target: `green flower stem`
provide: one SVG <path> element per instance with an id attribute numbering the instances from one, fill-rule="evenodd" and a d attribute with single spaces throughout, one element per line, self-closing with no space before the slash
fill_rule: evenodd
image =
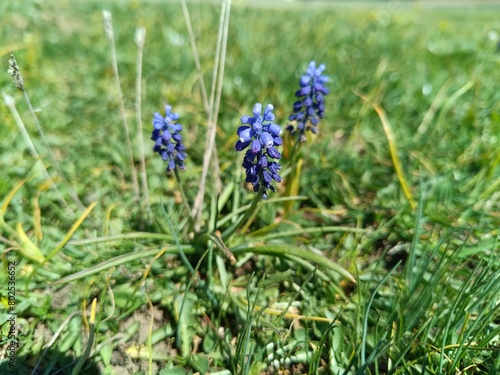
<path id="1" fill-rule="evenodd" d="M 293 145 L 292 149 L 288 156 L 286 160 L 286 169 L 287 170 L 283 171 L 282 177 L 286 177 L 287 175 L 292 173 L 296 168 L 295 167 L 300 157 L 300 152 L 302 145 L 302 144 L 295 133 L 294 135 L 289 134 L 288 135 L 289 140 L 290 138 L 290 142 L 294 142 Z"/>
<path id="2" fill-rule="evenodd" d="M 300 155 L 300 150 L 303 142 L 300 141 L 296 135 L 292 135 L 292 136 L 295 141 L 289 160 L 291 161 L 289 162 L 294 164 L 292 165 L 295 165 Z"/>
<path id="3" fill-rule="evenodd" d="M 302 161 L 300 160 L 301 152 L 301 147 L 302 143 L 295 134 L 292 138 L 295 142 L 292 150 L 289 157 L 286 170 L 283 174 L 283 177 L 286 177 L 286 189 L 285 196 L 297 195 L 299 191 L 300 183 L 300 173 L 302 165 Z M 287 202 L 284 204 L 285 214 L 286 216 L 291 210 L 293 206 L 294 202 Z"/>
<path id="4" fill-rule="evenodd" d="M 177 182 L 183 203 L 187 211 L 187 214 L 189 218 L 189 222 L 190 224 L 189 229 L 190 233 L 193 229 L 194 221 L 192 216 L 191 215 L 191 211 L 182 185 L 181 180 L 178 169 L 178 168 L 177 164 L 174 169 L 174 172 Z"/>
<path id="5" fill-rule="evenodd" d="M 241 225 L 251 218 L 251 217 L 256 210 L 260 201 L 262 200 L 262 191 L 259 191 L 255 196 L 249 209 L 248 209 L 243 217 L 224 232 L 222 234 L 222 240 L 225 241 L 231 237 Z"/>
<path id="6" fill-rule="evenodd" d="M 241 229 L 242 233 L 246 233 L 257 215 L 258 212 L 261 205 L 257 205 L 256 207 L 251 214 Z"/>

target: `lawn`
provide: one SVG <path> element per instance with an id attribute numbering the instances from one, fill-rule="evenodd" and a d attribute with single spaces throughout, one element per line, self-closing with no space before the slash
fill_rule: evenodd
<path id="1" fill-rule="evenodd" d="M 0 125 L 0 249 L 2 264 L 0 374 L 346 374 L 500 374 L 500 246 L 497 241 L 500 218 L 500 29 L 497 5 L 432 6 L 395 1 L 355 4 L 320 2 L 232 2 L 189 2 L 184 10 L 181 1 L 4 1 L 0 3 Z M 299 84 L 311 60 L 325 65 L 324 116 L 300 142 L 300 131 L 287 132 Z M 169 134 L 179 147 L 170 167 L 154 149 L 153 119 L 170 126 Z M 250 141 L 242 127 L 248 126 L 256 103 L 272 104 L 274 114 L 262 131 L 269 135 Z M 266 161 L 243 168 L 244 153 L 249 149 Z M 23 75 L 16 87 L 8 71 Z M 245 168 L 259 174 L 245 182 Z M 181 117 L 165 116 L 166 104 Z M 271 164 L 280 162 L 281 170 L 267 173 Z M 269 122 L 281 125 L 279 136 Z"/>

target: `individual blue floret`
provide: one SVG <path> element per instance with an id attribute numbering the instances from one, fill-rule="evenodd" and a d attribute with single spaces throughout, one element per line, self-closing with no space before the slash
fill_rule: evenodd
<path id="1" fill-rule="evenodd" d="M 186 168 L 184 162 L 187 156 L 185 152 L 186 149 L 182 142 L 182 135 L 180 134 L 182 130 L 182 125 L 176 123 L 180 116 L 176 113 L 171 113 L 172 107 L 166 104 L 165 108 L 166 116 L 164 117 L 158 112 L 154 113 L 153 124 L 154 128 L 151 139 L 155 142 L 154 151 L 158 153 L 167 164 L 166 170 L 170 171 L 174 170 L 176 166 L 183 171 Z"/>
<path id="2" fill-rule="evenodd" d="M 281 168 L 278 160 L 282 158 L 276 147 L 282 145 L 282 140 L 280 136 L 281 131 L 281 127 L 273 122 L 275 118 L 273 111 L 274 107 L 268 103 L 262 115 L 262 104 L 256 103 L 253 109 L 253 117 L 248 116 L 244 116 L 240 119 L 243 126 L 238 127 L 237 134 L 239 139 L 235 145 L 235 151 L 242 151 L 247 148 L 242 165 L 246 171 L 246 182 L 251 183 L 255 192 L 262 191 L 262 199 L 268 198 L 267 190 L 276 191 L 275 187 L 272 185 L 273 181 L 281 182 L 281 178 L 278 173 Z"/>
<path id="3" fill-rule="evenodd" d="M 320 119 L 324 117 L 324 96 L 329 95 L 329 90 L 325 85 L 328 81 L 328 77 L 322 74 L 326 67 L 323 63 L 316 68 L 316 61 L 310 61 L 306 74 L 301 77 L 299 84 L 301 88 L 294 95 L 300 99 L 293 104 L 293 114 L 289 116 L 289 121 L 296 121 L 296 128 L 292 125 L 287 125 L 287 130 L 292 134 L 298 132 L 301 142 L 305 142 L 305 130 L 308 130 L 315 134 L 319 133 L 317 126 L 319 123 Z"/>

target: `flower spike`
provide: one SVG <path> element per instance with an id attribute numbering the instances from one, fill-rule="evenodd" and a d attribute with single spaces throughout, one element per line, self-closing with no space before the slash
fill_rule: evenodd
<path id="1" fill-rule="evenodd" d="M 293 114 L 289 116 L 289 121 L 296 121 L 296 128 L 292 125 L 287 125 L 287 130 L 292 134 L 298 132 L 301 142 L 305 142 L 305 130 L 308 130 L 315 134 L 319 133 L 317 126 L 319 123 L 320 119 L 324 117 L 324 96 L 329 95 L 329 90 L 325 85 L 328 81 L 328 77 L 322 74 L 326 67 L 324 63 L 316 67 L 316 61 L 311 61 L 306 71 L 306 74 L 302 76 L 299 82 L 300 88 L 294 95 L 300 99 L 293 104 Z"/>
<path id="2" fill-rule="evenodd" d="M 158 112 L 154 113 L 153 122 L 154 128 L 151 139 L 156 142 L 153 150 L 158 153 L 167 164 L 166 172 L 174 170 L 176 166 L 183 170 L 186 168 L 184 162 L 187 156 L 185 152 L 186 149 L 182 142 L 182 135 L 180 134 L 182 130 L 182 125 L 175 122 L 181 117 L 176 113 L 171 113 L 172 107 L 166 104 L 165 109 L 166 116 L 164 117 Z"/>
<path id="3" fill-rule="evenodd" d="M 262 115 L 262 104 L 256 103 L 253 109 L 253 117 L 247 116 L 241 116 L 241 125 L 236 132 L 239 138 L 235 145 L 235 150 L 239 152 L 247 149 L 242 165 L 246 171 L 246 181 L 252 184 L 255 192 L 262 191 L 262 199 L 268 199 L 267 190 L 276 191 L 275 187 L 272 185 L 273 181 L 282 182 L 279 173 L 281 166 L 277 160 L 281 159 L 281 155 L 276 147 L 282 145 L 282 140 L 280 136 L 281 131 L 281 127 L 273 122 L 275 118 L 273 113 L 274 107 L 268 103 Z"/>

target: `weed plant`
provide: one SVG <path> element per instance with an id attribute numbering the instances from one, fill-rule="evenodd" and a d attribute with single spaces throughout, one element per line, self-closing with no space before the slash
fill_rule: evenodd
<path id="1" fill-rule="evenodd" d="M 4 74 L 0 76 L 2 137 L 0 141 L 0 211 L 2 374 L 378 374 L 500 374 L 500 271 L 498 242 L 500 98 L 495 84 L 500 81 L 498 44 L 500 31 L 492 8 L 426 9 L 394 1 L 364 8 L 323 3 L 259 4 L 229 1 L 189 3 L 181 2 L 1 2 L 0 53 Z M 7 292 L 15 284 L 15 299 Z"/>

